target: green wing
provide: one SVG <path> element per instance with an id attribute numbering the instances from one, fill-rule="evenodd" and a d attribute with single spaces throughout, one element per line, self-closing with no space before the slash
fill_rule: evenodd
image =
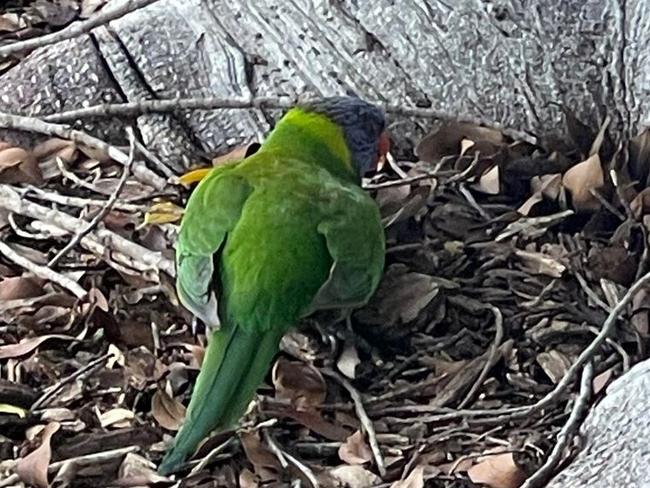
<path id="1" fill-rule="evenodd" d="M 236 164 L 215 168 L 198 186 L 189 199 L 181 225 L 176 252 L 177 278 L 176 284 L 179 297 L 184 306 L 197 316 L 209 327 L 215 327 L 219 325 L 216 293 L 214 289 L 214 256 L 224 243 L 227 233 L 231 231 L 239 220 L 243 206 L 252 189 L 247 181 L 232 172 Z"/>
<path id="2" fill-rule="evenodd" d="M 316 228 L 326 239 L 327 247 L 333 262 L 328 279 L 318 291 L 305 315 L 309 314 L 317 310 L 336 308 L 354 308 L 364 305 L 375 291 L 383 272 L 385 251 L 385 242 L 384 233 L 378 208 L 375 202 L 360 189 L 354 188 L 344 190 L 343 198 L 337 199 L 331 210 Z"/>

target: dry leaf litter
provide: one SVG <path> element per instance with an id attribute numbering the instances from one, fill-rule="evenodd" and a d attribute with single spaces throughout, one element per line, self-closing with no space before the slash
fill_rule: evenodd
<path id="1" fill-rule="evenodd" d="M 172 178 L 164 189 L 153 189 L 95 148 L 54 138 L 31 148 L 0 144 L 0 486 L 48 487 L 124 486 L 291 486 L 416 488 L 481 486 L 515 488 L 544 463 L 579 391 L 577 381 L 549 406 L 524 415 L 509 415 L 509 408 L 532 405 L 554 389 L 600 329 L 609 312 L 633 282 L 648 269 L 648 234 L 650 226 L 650 134 L 644 132 L 623 148 L 607 138 L 607 119 L 596 134 L 565 110 L 570 131 L 565 141 L 540 141 L 538 146 L 508 138 L 496 129 L 456 123 L 440 123 L 413 148 L 405 143 L 399 162 L 389 158 L 382 172 L 364 183 L 381 207 L 387 234 L 387 264 L 384 279 L 373 301 L 344 322 L 335 314 L 316 316 L 283 339 L 282 351 L 238 431 L 209 438 L 181 472 L 181 482 L 157 475 L 155 467 L 181 423 L 203 356 L 205 336 L 179 304 L 173 288 L 173 243 L 189 190 Z M 641 290 L 607 342 L 594 356 L 593 404 L 611 381 L 647 355 L 650 293 Z M 93 15 L 105 0 L 10 1 L 0 19 L 0 35 L 7 43 L 39 36 Z M 255 150 L 256 144 L 214 157 L 217 165 Z M 14 55 L 0 63 L 0 74 L 20 61 Z M 61 252 L 72 238 L 77 245 Z"/>

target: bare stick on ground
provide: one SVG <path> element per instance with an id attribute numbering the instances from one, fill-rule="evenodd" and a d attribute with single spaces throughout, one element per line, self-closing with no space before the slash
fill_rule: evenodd
<path id="1" fill-rule="evenodd" d="M 104 228 L 98 228 L 90 231 L 80 242 L 82 246 L 102 258 L 117 258 L 119 252 L 120 265 L 129 267 L 144 273 L 161 270 L 173 278 L 175 274 L 175 267 L 173 261 L 165 257 L 159 252 L 153 251 Z M 0 208 L 4 208 L 12 212 L 42 221 L 73 234 L 77 232 L 84 224 L 84 221 L 58 210 L 42 206 L 22 198 L 11 186 L 0 184 Z"/>
<path id="2" fill-rule="evenodd" d="M 286 109 L 295 105 L 299 101 L 289 98 L 266 97 L 236 98 L 205 97 L 201 98 L 181 98 L 162 100 L 143 100 L 135 102 L 96 105 L 50 115 L 44 118 L 51 122 L 61 122 L 74 120 L 86 117 L 135 116 L 150 113 L 161 113 L 195 109 L 253 109 L 257 108 Z M 368 101 L 382 107 L 386 113 L 404 117 L 417 117 L 456 121 L 485 126 L 499 130 L 508 137 L 533 144 L 537 144 L 537 138 L 528 132 L 513 130 L 506 128 L 501 124 L 475 117 L 470 117 L 429 108 L 396 106 L 370 100 Z"/>
<path id="3" fill-rule="evenodd" d="M 368 437 L 369 442 L 377 468 L 381 476 L 385 476 L 386 472 L 384 461 L 381 453 L 372 421 L 368 416 L 365 410 L 361 396 L 354 386 L 346 379 L 331 369 L 322 369 L 323 373 L 334 379 L 346 389 L 350 395 L 355 406 L 355 410 L 361 424 Z"/>
<path id="4" fill-rule="evenodd" d="M 99 26 L 106 24 L 127 14 L 151 4 L 158 0 L 127 0 L 118 4 L 110 4 L 97 13 L 86 20 L 72 23 L 67 27 L 57 32 L 26 40 L 17 42 L 0 47 L 0 58 L 24 51 L 31 50 L 74 38 L 86 33 Z"/>
<path id="5" fill-rule="evenodd" d="M 48 267 L 52 268 L 92 230 L 103 220 L 113 207 L 126 183 L 135 155 L 135 137 L 132 130 L 127 130 L 130 141 L 130 148 L 129 159 L 123 169 L 122 174 L 115 189 L 105 204 L 86 226 L 75 234 L 73 238 L 48 262 Z"/>
<path id="6" fill-rule="evenodd" d="M 52 282 L 68 290 L 78 298 L 82 298 L 87 295 L 87 291 L 73 280 L 45 266 L 38 265 L 26 258 L 20 255 L 4 242 L 0 241 L 0 253 L 19 266 L 39 277 Z"/>
<path id="7" fill-rule="evenodd" d="M 43 394 L 37 399 L 29 410 L 34 411 L 51 403 L 53 397 L 66 385 L 78 378 L 92 371 L 96 368 L 104 364 L 113 354 L 111 353 L 107 353 L 89 363 L 85 366 L 45 390 Z"/>
<path id="8" fill-rule="evenodd" d="M 127 165 L 129 161 L 129 156 L 119 149 L 99 139 L 81 131 L 73 129 L 69 126 L 49 123 L 37 118 L 0 113 L 0 128 L 32 132 L 63 138 L 93 149 L 113 160 L 123 165 Z M 143 163 L 138 161 L 133 163 L 132 168 L 134 176 L 142 182 L 159 190 L 163 189 L 166 185 L 166 180 L 151 170 Z"/>
<path id="9" fill-rule="evenodd" d="M 503 322 L 503 317 L 501 311 L 497 308 L 493 306 L 489 306 L 489 308 L 493 314 L 495 319 L 495 330 L 496 328 L 495 338 L 490 348 L 489 354 L 485 364 L 473 386 L 463 401 L 459 404 L 458 408 L 462 409 L 471 401 L 479 390 L 486 378 L 490 370 L 494 365 L 504 333 Z"/>
<path id="10" fill-rule="evenodd" d="M 112 461 L 122 457 L 129 453 L 141 450 L 140 446 L 129 446 L 127 447 L 93 453 L 81 456 L 55 462 L 48 466 L 48 473 L 54 473 L 67 465 L 73 465 L 79 468 L 87 466 L 98 466 L 105 462 Z M 20 481 L 20 477 L 15 473 L 0 482 L 0 488 L 13 487 Z"/>
<path id="11" fill-rule="evenodd" d="M 544 486 L 548 482 L 554 471 L 562 460 L 565 449 L 579 428 L 585 411 L 588 406 L 592 391 L 592 383 L 594 371 L 592 363 L 588 363 L 585 367 L 582 374 L 580 392 L 574 404 L 569 418 L 558 434 L 556 443 L 543 466 L 539 469 L 530 477 L 526 481 L 521 488 L 538 488 Z"/>

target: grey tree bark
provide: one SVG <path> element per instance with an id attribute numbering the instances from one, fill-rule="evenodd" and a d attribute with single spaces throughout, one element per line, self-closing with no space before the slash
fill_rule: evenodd
<path id="1" fill-rule="evenodd" d="M 377 0 L 230 0 L 163 0 L 95 30 L 87 35 L 38 50 L 3 76 L 0 86 L 0 110 L 29 115 L 43 115 L 100 103 L 176 97 L 301 95 L 351 93 L 388 103 L 432 107 L 458 118 L 478 118 L 530 133 L 544 140 L 565 139 L 568 129 L 561 105 L 594 129 L 610 114 L 610 134 L 625 141 L 650 125 L 650 3 L 643 0 L 415 0 L 411 1 Z M 585 427 L 586 447 L 574 462 L 550 485 L 554 487 L 643 486 L 650 477 L 647 443 L 650 427 L 645 410 L 650 398 L 650 364 L 644 363 L 616 383 L 608 397 L 593 411 Z M 267 131 L 277 113 L 256 109 L 244 110 L 201 110 L 139 116 L 135 122 L 148 147 L 179 172 L 205 153 L 212 155 Z M 87 130 L 114 143 L 121 140 L 123 121 L 99 119 L 82 121 Z M 426 122 L 394 120 L 392 134 L 415 139 L 426 131 Z M 33 135 L 4 133 L 0 137 L 33 142 Z"/>

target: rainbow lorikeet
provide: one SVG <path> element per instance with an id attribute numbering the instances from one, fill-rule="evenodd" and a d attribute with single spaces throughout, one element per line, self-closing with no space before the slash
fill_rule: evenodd
<path id="1" fill-rule="evenodd" d="M 176 252 L 178 294 L 182 304 L 212 330 L 184 423 L 159 468 L 160 473 L 173 472 L 211 431 L 229 429 L 240 419 L 265 376 L 286 330 L 315 311 L 336 308 L 355 308 L 366 303 L 377 288 L 383 269 L 385 244 L 378 206 L 360 187 L 362 175 L 375 168 L 380 158 L 388 149 L 384 115 L 378 107 L 354 97 L 331 97 L 304 103 L 287 112 L 255 154 L 236 162 L 217 167 L 209 171 L 190 197 L 181 225 Z"/>

